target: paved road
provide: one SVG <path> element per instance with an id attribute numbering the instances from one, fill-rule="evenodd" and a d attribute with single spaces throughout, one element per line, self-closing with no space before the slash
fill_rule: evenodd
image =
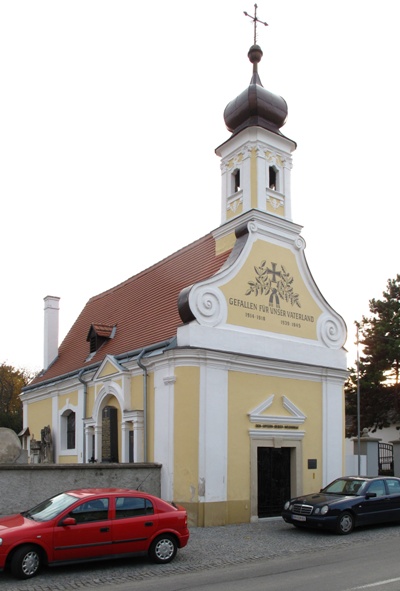
<path id="1" fill-rule="evenodd" d="M 305 558 L 322 549 L 338 549 L 352 552 L 360 549 L 360 545 L 373 542 L 388 541 L 400 549 L 400 526 L 387 526 L 356 530 L 349 536 L 340 536 L 327 532 L 300 530 L 286 524 L 280 518 L 249 524 L 207 528 L 192 528 L 190 541 L 187 547 L 178 552 L 176 559 L 170 565 L 155 565 L 144 559 L 131 559 L 54 568 L 43 571 L 33 579 L 26 581 L 17 581 L 6 573 L 0 573 L 0 591 L 66 591 L 92 588 L 101 591 L 111 584 L 116 591 L 119 584 L 150 580 L 156 584 L 160 577 L 177 574 L 186 575 L 190 573 L 208 570 L 227 565 L 245 565 L 281 557 L 292 557 L 294 565 L 300 567 Z"/>
<path id="2" fill-rule="evenodd" d="M 272 558 L 267 560 L 261 559 L 240 564 L 224 566 L 190 573 L 170 574 L 161 579 L 155 578 L 140 581 L 120 583 L 117 587 L 111 584 L 102 587 L 102 591 L 133 591 L 152 591 L 160 587 L 164 591 L 284 591 L 292 590 L 301 591 L 319 590 L 328 591 L 391 591 L 399 591 L 400 585 L 398 551 L 398 537 L 395 544 L 390 538 L 377 543 L 371 541 L 353 545 L 350 553 L 348 547 L 336 547 L 316 550 L 307 554 L 302 553 L 300 560 L 292 560 L 291 555 Z M 86 591 L 98 591 L 98 587 L 88 587 Z"/>

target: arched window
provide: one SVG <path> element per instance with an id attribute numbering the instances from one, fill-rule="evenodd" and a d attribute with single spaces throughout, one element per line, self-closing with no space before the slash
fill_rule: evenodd
<path id="1" fill-rule="evenodd" d="M 67 449 L 75 449 L 75 445 L 76 425 L 76 417 L 75 413 L 71 411 L 68 415 L 67 418 Z"/>
<path id="2" fill-rule="evenodd" d="M 72 409 L 67 409 L 60 415 L 60 440 L 61 450 L 65 452 L 76 449 L 76 414 Z"/>

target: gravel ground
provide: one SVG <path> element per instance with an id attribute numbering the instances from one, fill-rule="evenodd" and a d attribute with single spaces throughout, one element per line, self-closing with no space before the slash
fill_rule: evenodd
<path id="1" fill-rule="evenodd" d="M 330 547 L 343 546 L 351 547 L 366 542 L 392 538 L 394 543 L 400 543 L 400 527 L 395 525 L 357 529 L 349 536 L 338 536 L 330 532 L 299 530 L 283 522 L 281 518 L 261 521 L 257 523 L 206 528 L 191 528 L 191 538 L 187 547 L 179 551 L 174 561 L 167 565 L 156 565 L 143 558 L 128 559 L 45 569 L 34 578 L 28 581 L 17 581 L 8 573 L 0 573 L 0 583 L 1 591 L 53 591 L 76 590 L 97 586 L 101 590 L 102 585 L 113 583 L 114 587 L 120 583 L 162 577 L 172 573 L 185 573 L 227 565 L 259 560 L 264 560 L 289 554 L 300 560 L 302 554 Z"/>

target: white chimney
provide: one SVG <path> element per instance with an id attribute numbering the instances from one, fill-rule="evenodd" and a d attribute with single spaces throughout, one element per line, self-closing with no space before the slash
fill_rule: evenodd
<path id="1" fill-rule="evenodd" d="M 44 369 L 47 369 L 57 356 L 58 352 L 59 324 L 59 305 L 60 297 L 46 296 L 44 299 L 45 304 L 44 305 Z"/>

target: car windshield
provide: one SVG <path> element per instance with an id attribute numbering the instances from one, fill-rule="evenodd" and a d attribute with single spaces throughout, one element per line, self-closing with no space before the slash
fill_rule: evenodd
<path id="1" fill-rule="evenodd" d="M 365 487 L 366 481 L 361 479 L 345 479 L 341 478 L 334 481 L 322 490 L 321 492 L 325 493 L 343 495 L 349 496 L 353 495 L 357 496 L 363 494 L 362 491 Z"/>
<path id="2" fill-rule="evenodd" d="M 55 517 L 78 500 L 77 497 L 65 493 L 61 493 L 43 502 L 31 509 L 22 513 L 23 516 L 34 520 L 42 522 L 50 520 Z"/>

